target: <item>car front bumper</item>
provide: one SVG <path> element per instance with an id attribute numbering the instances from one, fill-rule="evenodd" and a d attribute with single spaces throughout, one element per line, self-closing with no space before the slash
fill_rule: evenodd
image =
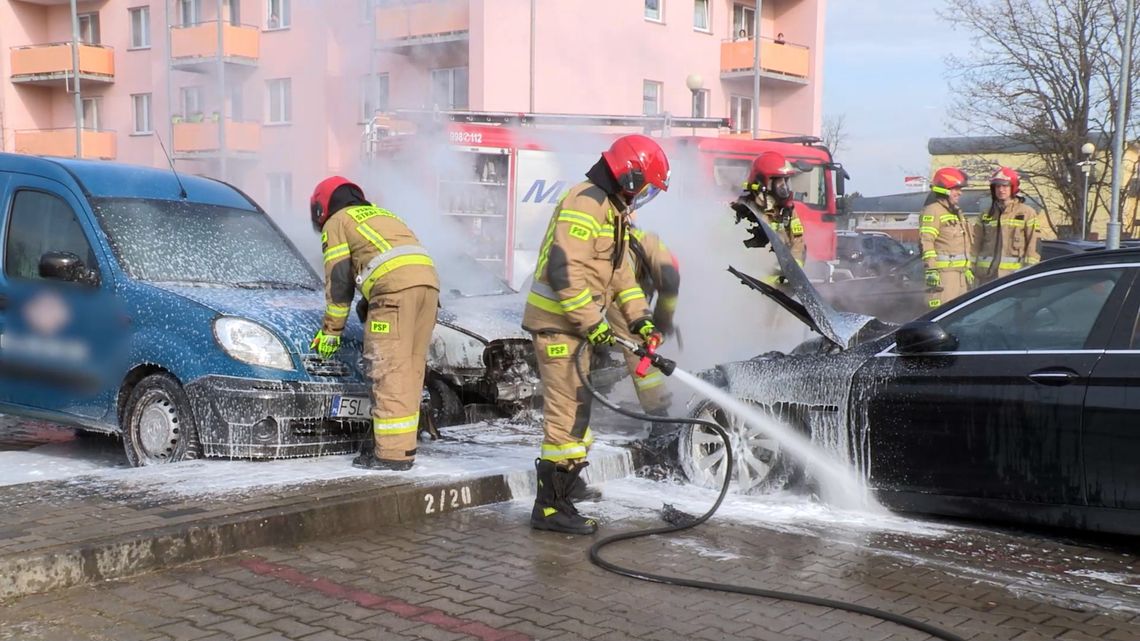
<path id="1" fill-rule="evenodd" d="M 298 381 L 278 381 L 207 375 L 185 386 L 195 416 L 203 454 L 208 457 L 273 459 L 349 453 L 356 450 L 361 442 L 371 435 L 371 421 L 369 417 L 341 418 L 331 416 L 334 396 L 370 397 L 369 387 L 361 383 L 348 384 Z"/>

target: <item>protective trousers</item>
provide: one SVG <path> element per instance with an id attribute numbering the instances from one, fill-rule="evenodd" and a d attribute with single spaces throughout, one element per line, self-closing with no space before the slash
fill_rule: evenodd
<path id="1" fill-rule="evenodd" d="M 935 288 L 928 288 L 926 294 L 927 303 L 929 308 L 935 308 L 947 303 L 969 291 L 964 270 L 959 268 L 937 269 L 941 281 L 940 286 Z"/>
<path id="2" fill-rule="evenodd" d="M 670 404 L 671 396 L 667 389 L 665 377 L 657 368 L 651 367 L 644 377 L 638 377 L 635 372 L 640 362 L 640 358 L 622 348 L 624 358 L 642 409 L 648 414 L 664 414 Z M 607 319 L 614 334 L 626 340 L 636 343 L 640 343 L 642 338 L 636 337 L 629 331 L 619 310 L 611 306 L 607 310 Z"/>
<path id="3" fill-rule="evenodd" d="M 541 449 L 540 459 L 552 461 L 562 467 L 572 467 L 585 459 L 593 439 L 589 426 L 592 398 L 590 392 L 582 385 L 574 363 L 574 354 L 584 339 L 569 334 L 553 333 L 534 333 L 533 337 L 540 378 L 543 386 L 544 412 L 544 437 Z M 581 365 L 584 373 L 589 374 L 591 348 L 587 347 L 581 354 Z"/>
<path id="4" fill-rule="evenodd" d="M 391 461 L 415 460 L 420 405 L 425 376 L 426 361 L 436 317 L 439 292 L 430 286 L 416 286 L 392 293 L 376 293 L 370 298 L 367 318 L 364 328 L 364 355 L 372 382 L 372 411 L 376 458 Z"/>

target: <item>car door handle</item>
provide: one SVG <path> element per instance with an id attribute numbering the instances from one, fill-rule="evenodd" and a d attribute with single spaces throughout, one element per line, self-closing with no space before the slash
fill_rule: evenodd
<path id="1" fill-rule="evenodd" d="M 1064 368 L 1038 370 L 1031 373 L 1027 376 L 1033 382 L 1045 385 L 1059 386 L 1066 385 L 1080 378 L 1080 375 L 1076 371 Z"/>

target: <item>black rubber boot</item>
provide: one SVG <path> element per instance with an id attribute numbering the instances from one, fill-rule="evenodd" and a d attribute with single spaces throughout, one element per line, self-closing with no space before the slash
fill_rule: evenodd
<path id="1" fill-rule="evenodd" d="M 602 492 L 593 486 L 589 486 L 581 476 L 581 472 L 589 463 L 584 461 L 578 468 L 578 473 L 575 481 L 570 490 L 568 495 L 569 499 L 576 502 L 601 500 L 602 496 Z"/>
<path id="2" fill-rule="evenodd" d="M 360 453 L 353 459 L 352 466 L 359 469 L 374 470 L 406 471 L 412 469 L 415 460 L 407 460 L 397 461 L 380 459 L 375 456 L 375 447 L 372 441 L 366 441 L 362 444 Z"/>
<path id="3" fill-rule="evenodd" d="M 537 483 L 536 500 L 532 510 L 531 521 L 531 528 L 573 534 L 594 534 L 598 528 L 595 520 L 580 515 L 571 501 L 569 494 L 572 487 L 579 477 L 581 467 L 572 471 L 558 468 L 553 461 L 536 459 Z"/>

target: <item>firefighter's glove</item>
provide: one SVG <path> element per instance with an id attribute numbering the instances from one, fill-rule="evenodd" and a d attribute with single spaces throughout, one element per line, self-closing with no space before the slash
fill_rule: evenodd
<path id="1" fill-rule="evenodd" d="M 342 338 L 338 335 L 325 334 L 323 329 L 317 332 L 310 345 L 310 349 L 316 351 L 322 359 L 326 359 L 330 358 L 339 350 Z"/>
<path id="2" fill-rule="evenodd" d="M 929 269 L 925 271 L 925 282 L 926 286 L 932 288 L 941 286 L 941 280 L 938 270 Z"/>
<path id="3" fill-rule="evenodd" d="M 972 269 L 967 268 L 964 273 L 965 279 L 968 286 L 972 286 L 975 282 L 975 275 Z"/>
<path id="4" fill-rule="evenodd" d="M 596 346 L 605 345 L 613 345 L 615 341 L 612 330 L 607 321 L 603 320 L 587 330 L 587 337 L 591 344 Z"/>
<path id="5" fill-rule="evenodd" d="M 356 313 L 358 318 L 362 324 L 366 322 L 369 308 L 369 304 L 367 299 L 361 298 L 356 305 Z"/>
<path id="6" fill-rule="evenodd" d="M 655 349 L 664 343 L 664 337 L 651 320 L 647 318 L 635 322 L 630 326 L 630 330 L 641 336 L 647 345 Z"/>

